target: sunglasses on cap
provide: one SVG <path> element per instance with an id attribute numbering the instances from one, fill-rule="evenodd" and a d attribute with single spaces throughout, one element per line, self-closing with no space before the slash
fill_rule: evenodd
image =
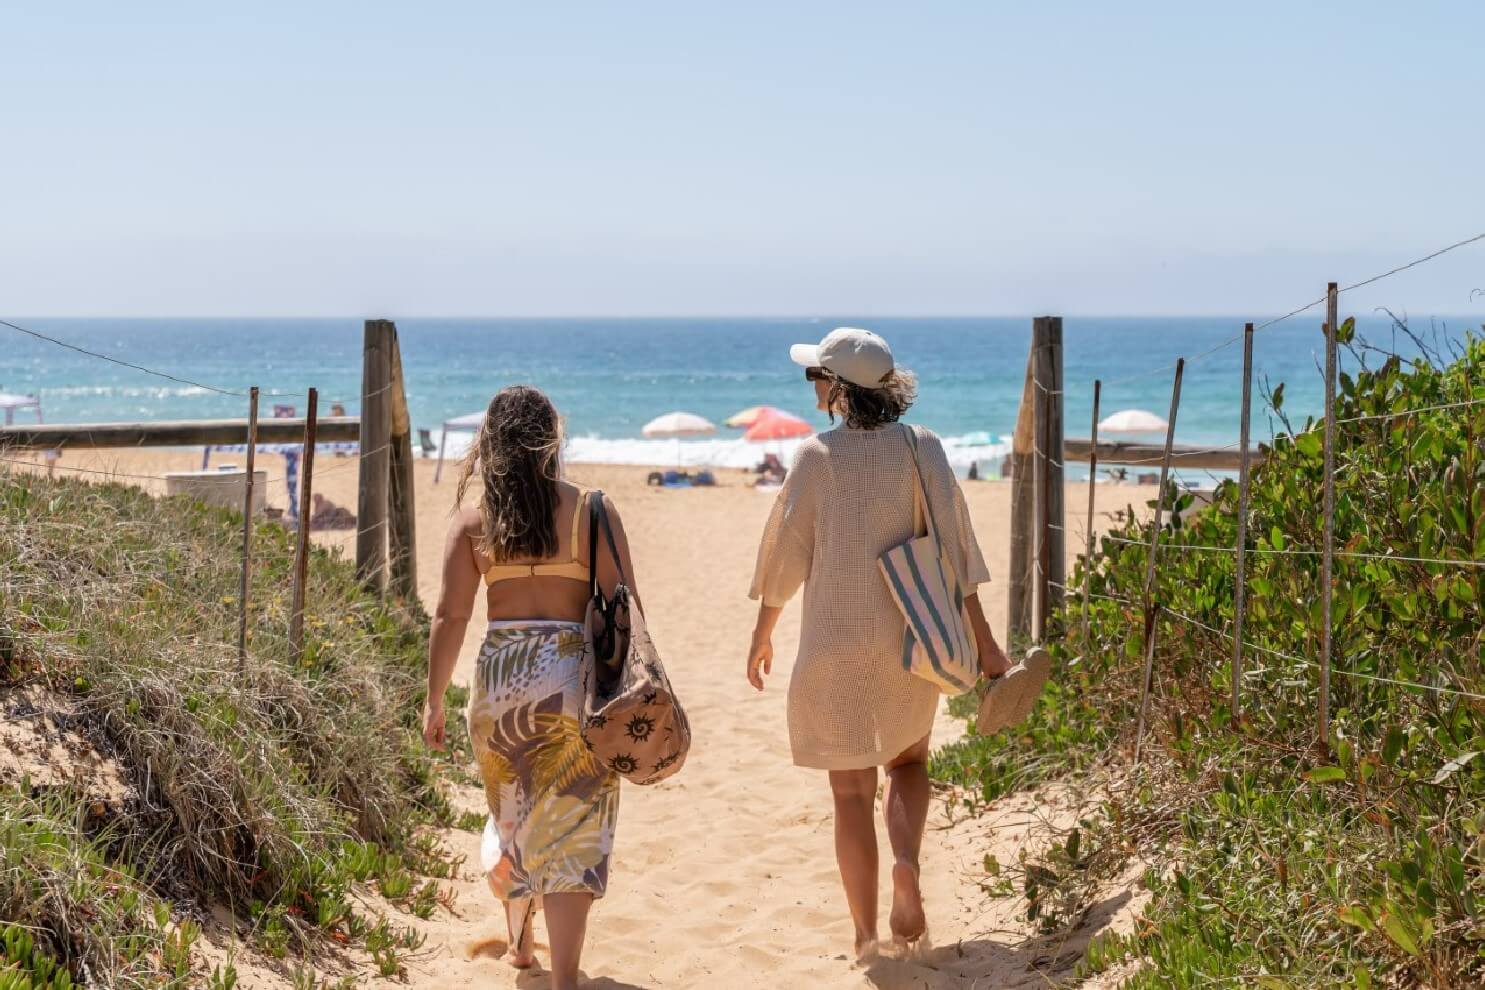
<path id="1" fill-rule="evenodd" d="M 809 367 L 805 369 L 805 379 L 811 382 L 824 381 L 829 381 L 834 378 L 824 367 Z"/>

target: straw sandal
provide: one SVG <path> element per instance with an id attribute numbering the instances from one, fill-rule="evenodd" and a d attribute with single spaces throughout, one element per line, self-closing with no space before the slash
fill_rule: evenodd
<path id="1" fill-rule="evenodd" d="M 1045 650 L 1036 648 L 1003 675 L 990 681 L 981 698 L 976 725 L 977 732 L 982 735 L 989 735 L 1022 722 L 1033 708 L 1051 672 L 1051 658 Z"/>

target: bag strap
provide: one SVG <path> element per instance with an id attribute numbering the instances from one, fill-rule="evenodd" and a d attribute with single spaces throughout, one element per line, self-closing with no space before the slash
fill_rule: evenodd
<path id="1" fill-rule="evenodd" d="M 627 585 L 627 579 L 608 515 L 600 497 L 597 508 L 597 516 L 602 528 L 621 583 Z"/>
<path id="2" fill-rule="evenodd" d="M 602 490 L 594 490 L 588 494 L 589 526 L 590 545 L 588 559 L 588 566 L 590 577 L 590 598 L 596 598 L 599 593 L 597 566 L 597 558 L 599 519 L 604 496 Z"/>
<path id="3" fill-rule="evenodd" d="M 911 426 L 903 424 L 906 440 L 912 456 L 915 482 L 915 504 L 922 504 L 924 517 L 928 527 L 928 535 L 932 535 L 936 543 L 941 549 L 942 543 L 930 501 L 927 494 L 923 479 L 916 433 Z"/>

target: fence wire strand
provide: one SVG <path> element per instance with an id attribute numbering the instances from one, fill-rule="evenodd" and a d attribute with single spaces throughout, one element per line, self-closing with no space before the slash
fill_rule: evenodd
<path id="1" fill-rule="evenodd" d="M 224 395 L 247 398 L 247 392 L 223 388 L 184 378 L 97 352 L 37 331 L 32 330 L 4 320 L 0 320 L 0 325 L 63 348 L 153 376 Z"/>
<path id="2" fill-rule="evenodd" d="M 1334 667 L 1331 671 L 1344 676 L 1470 698 L 1477 700 L 1485 700 L 1485 695 L 1460 689 L 1424 684 Z M 1265 647 L 1243 640 L 1243 648 L 1315 668 L 1320 666 L 1319 662 L 1308 658 Z M 1232 635 L 1230 631 L 1220 630 L 1191 616 L 1165 606 L 1159 606 L 1160 610 L 1173 617 L 1230 640 Z"/>

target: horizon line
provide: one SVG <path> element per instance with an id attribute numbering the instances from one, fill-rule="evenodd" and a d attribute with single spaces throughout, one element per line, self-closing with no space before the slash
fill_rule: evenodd
<path id="1" fill-rule="evenodd" d="M 16 314 L 13 321 L 40 320 L 325 320 L 498 320 L 523 321 L 591 320 L 641 321 L 724 320 L 763 320 L 786 321 L 940 319 L 948 320 L 1005 319 L 1033 319 L 1042 317 L 1144 319 L 1223 319 L 1260 321 L 1277 313 L 1254 313 L 1242 315 L 1213 312 L 1102 312 L 1086 311 L 993 313 L 899 313 L 855 314 L 844 312 L 831 314 L 748 313 L 630 314 L 453 314 L 405 313 L 392 316 L 373 316 L 346 314 L 134 314 L 61 314 Z M 1475 312 L 1427 313 L 1427 319 L 1485 319 L 1485 309 Z"/>

